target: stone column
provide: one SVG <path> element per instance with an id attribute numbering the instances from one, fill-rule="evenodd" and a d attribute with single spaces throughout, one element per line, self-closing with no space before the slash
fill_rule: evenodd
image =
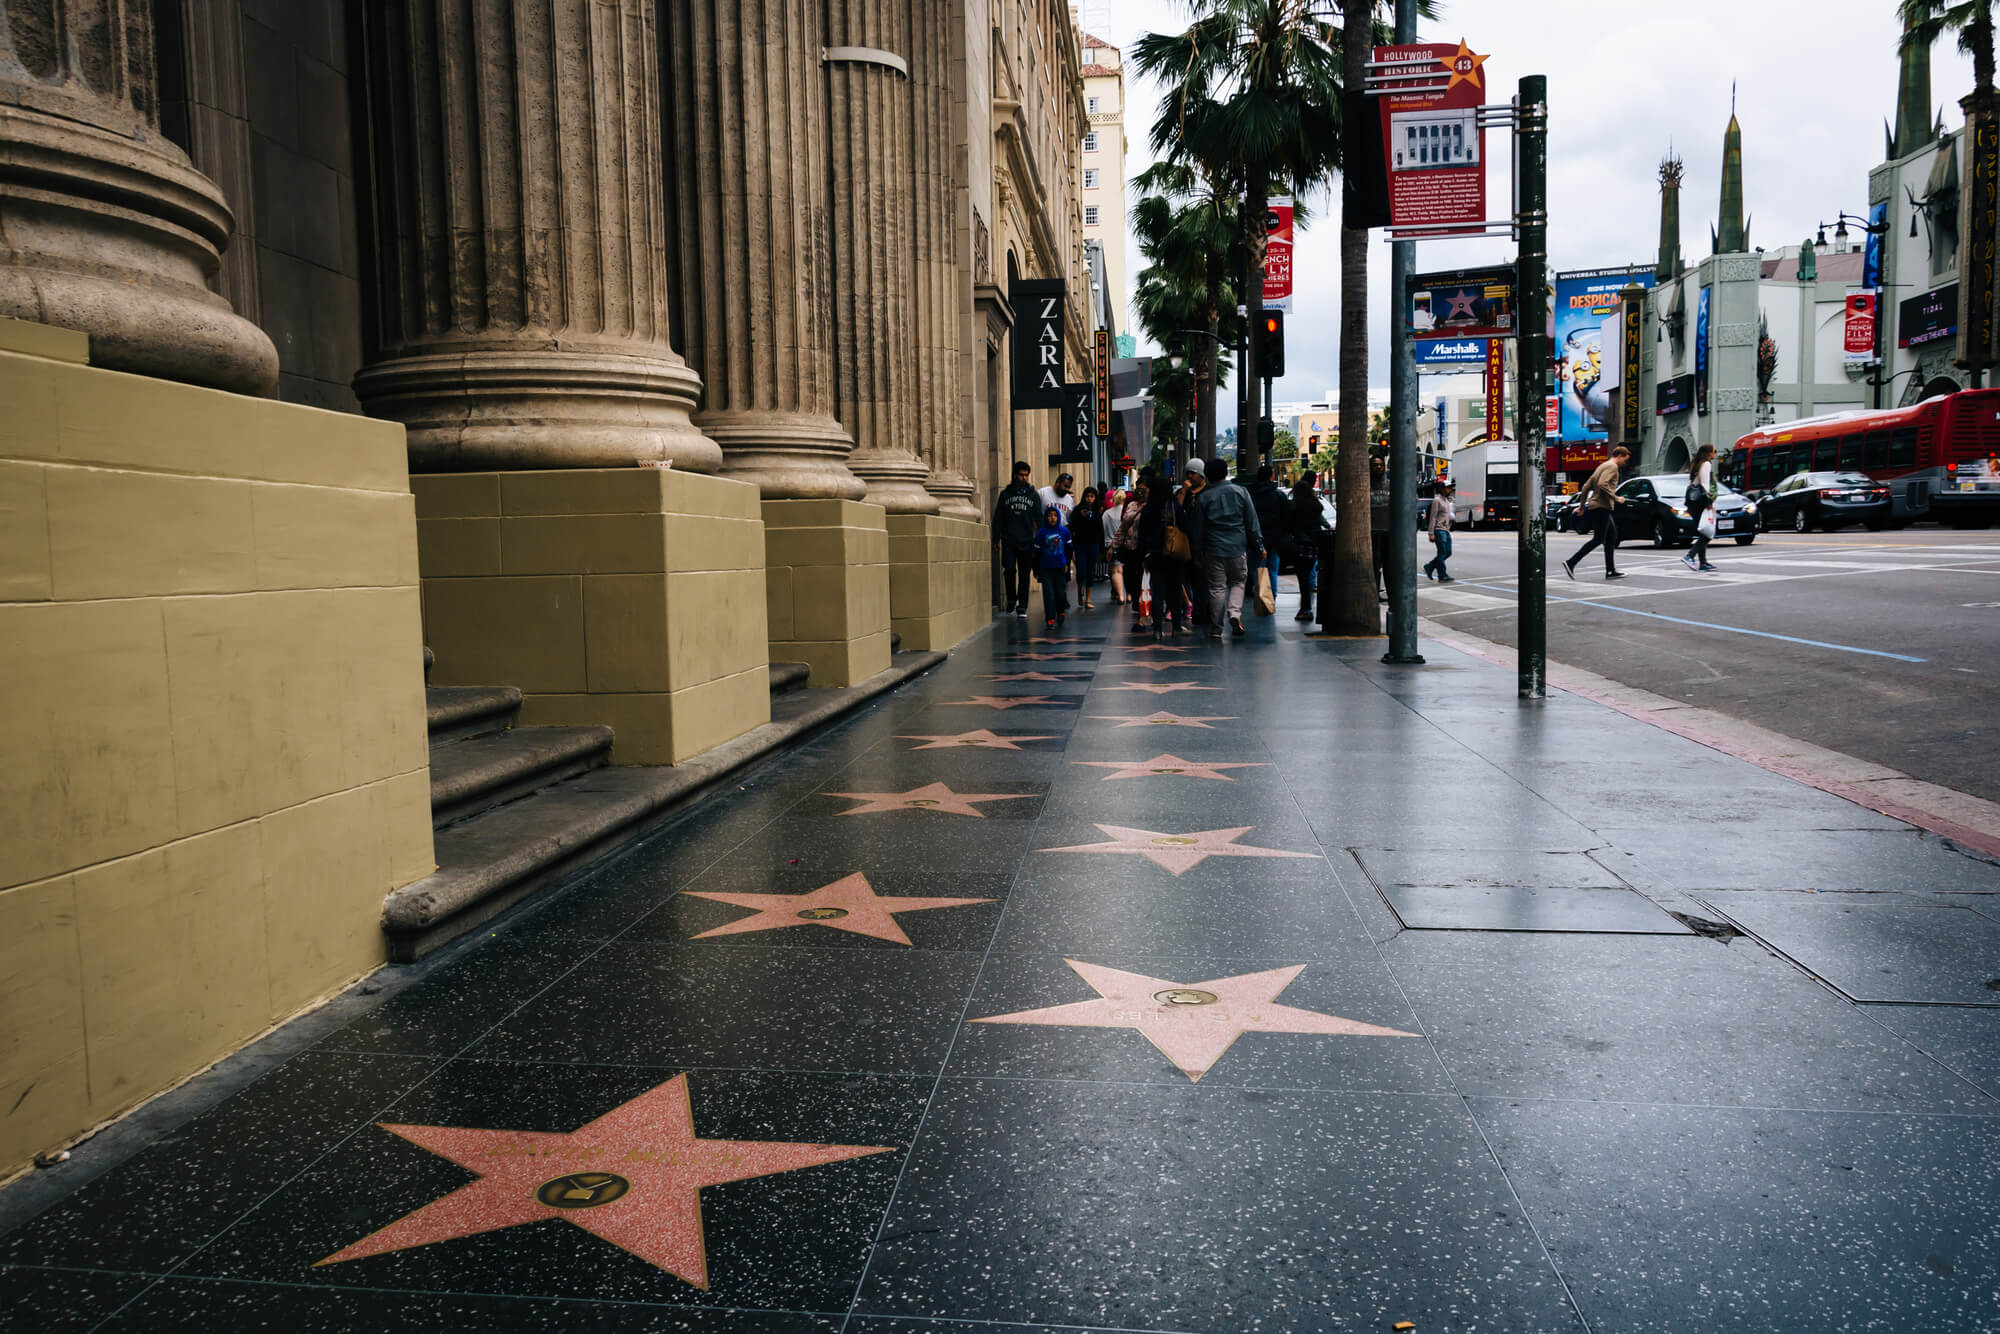
<path id="1" fill-rule="evenodd" d="M 723 447 L 725 474 L 757 483 L 765 499 L 862 499 L 865 485 L 845 466 L 854 439 L 835 416 L 824 106 L 815 7 L 806 0 L 686 0 L 669 6 L 667 44 L 672 86 L 667 112 L 672 145 L 682 349 L 706 385 L 696 423 Z"/>
<path id="2" fill-rule="evenodd" d="M 716 472 L 722 451 L 689 421 L 700 394 L 700 380 L 670 345 L 656 0 L 379 0 L 364 7 L 374 278 L 369 358 L 354 387 L 368 412 L 405 421 L 413 472 L 615 467 L 669 459 L 681 471 Z"/>
<path id="3" fill-rule="evenodd" d="M 0 0 L 0 315 L 80 330 L 91 336 L 91 360 L 99 366 L 249 393 L 268 393 L 277 383 L 278 359 L 270 339 L 209 288 L 233 222 L 221 193 L 159 130 L 153 16 L 151 0 Z"/>
<path id="4" fill-rule="evenodd" d="M 912 83 L 914 114 L 912 172 L 917 350 L 918 451 L 932 472 L 926 486 L 949 518 L 979 519 L 972 501 L 973 484 L 963 471 L 961 393 L 962 374 L 958 301 L 959 262 L 956 208 L 960 195 L 954 161 L 957 146 L 951 97 L 953 7 L 926 0 L 908 0 L 912 35 Z"/>
<path id="5" fill-rule="evenodd" d="M 912 93 L 910 81 L 911 22 L 909 0 L 825 0 L 825 63 L 832 219 L 835 381 L 839 417 L 858 443 L 848 465 L 867 483 L 867 498 L 892 513 L 936 514 L 939 502 L 923 487 L 929 471 L 916 452 L 917 344 L 912 246 Z"/>

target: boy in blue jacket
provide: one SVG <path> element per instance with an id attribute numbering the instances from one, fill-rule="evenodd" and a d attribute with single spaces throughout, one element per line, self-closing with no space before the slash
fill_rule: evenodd
<path id="1" fill-rule="evenodd" d="M 1063 521 L 1063 512 L 1059 507 L 1051 505 L 1046 508 L 1042 527 L 1037 534 L 1037 576 L 1042 586 L 1046 625 L 1053 629 L 1064 622 L 1068 605 L 1067 584 L 1068 568 L 1072 552 L 1072 538 Z"/>

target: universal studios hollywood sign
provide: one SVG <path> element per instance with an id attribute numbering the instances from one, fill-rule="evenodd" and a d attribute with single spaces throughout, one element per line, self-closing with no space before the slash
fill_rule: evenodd
<path id="1" fill-rule="evenodd" d="M 1064 281 L 1060 279 L 1016 279 L 1010 284 L 1009 298 L 1014 310 L 1012 400 L 1013 410 L 1062 409 L 1066 404 L 1064 368 Z"/>

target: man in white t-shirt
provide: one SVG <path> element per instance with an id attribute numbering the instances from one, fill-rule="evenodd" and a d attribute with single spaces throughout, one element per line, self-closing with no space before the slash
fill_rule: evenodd
<path id="1" fill-rule="evenodd" d="M 1050 506 L 1061 510 L 1064 528 L 1070 527 L 1070 516 L 1077 500 L 1072 493 L 1074 482 L 1071 474 L 1063 473 L 1056 478 L 1054 486 L 1039 488 L 1039 496 L 1045 513 Z"/>

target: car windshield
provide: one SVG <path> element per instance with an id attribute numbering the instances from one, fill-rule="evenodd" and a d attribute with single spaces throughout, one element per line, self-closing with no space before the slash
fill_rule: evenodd
<path id="1" fill-rule="evenodd" d="M 1671 502 L 1678 502 L 1684 500 L 1690 479 L 1684 474 L 1656 475 L 1650 479 L 1660 497 Z M 1714 496 L 1716 500 L 1739 498 L 1739 493 L 1719 481 L 1714 488 Z"/>

